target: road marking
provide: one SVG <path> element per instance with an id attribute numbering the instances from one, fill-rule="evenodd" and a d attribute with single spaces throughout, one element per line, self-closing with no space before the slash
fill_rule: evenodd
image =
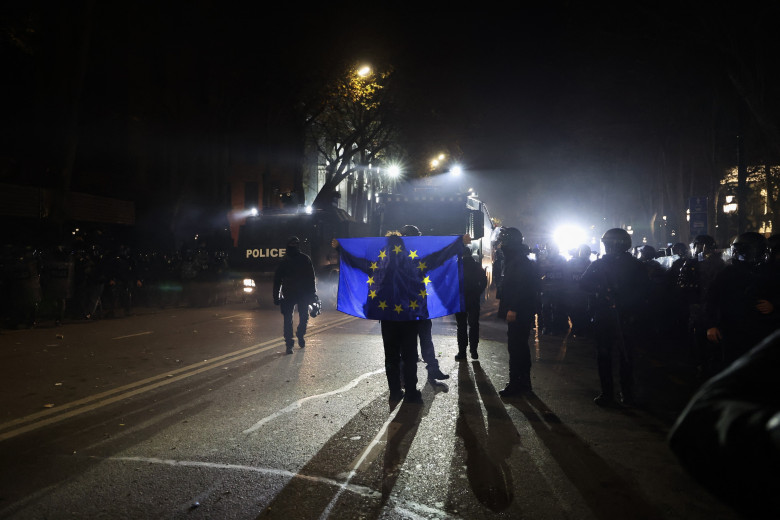
<path id="1" fill-rule="evenodd" d="M 375 371 L 362 374 L 341 388 L 321 394 L 312 395 L 298 400 L 292 403 L 286 407 L 262 419 L 249 428 L 243 431 L 244 434 L 249 434 L 257 430 L 265 424 L 282 415 L 290 412 L 301 407 L 306 401 L 327 397 L 348 391 L 356 386 L 363 379 L 385 372 L 385 368 L 383 367 Z"/>
<path id="2" fill-rule="evenodd" d="M 122 336 L 111 338 L 113 340 L 123 339 L 140 336 L 144 335 L 148 335 L 153 333 L 153 331 L 148 331 L 144 332 L 133 334 Z"/>
<path id="3" fill-rule="evenodd" d="M 196 375 L 244 358 L 256 355 L 276 347 L 284 343 L 284 338 L 278 337 L 237 351 L 221 355 L 212 359 L 186 366 L 87 397 L 0 424 L 0 431 L 10 430 L 0 434 L 0 442 L 22 434 L 102 407 Z M 311 327 L 311 335 L 319 333 L 357 319 L 352 316 L 344 315 L 326 324 Z"/>

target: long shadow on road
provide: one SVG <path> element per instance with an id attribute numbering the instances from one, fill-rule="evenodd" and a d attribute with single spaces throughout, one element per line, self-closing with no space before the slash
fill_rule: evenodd
<path id="1" fill-rule="evenodd" d="M 579 492 L 596 518 L 607 520 L 618 518 L 630 518 L 634 520 L 654 519 L 663 518 L 664 514 L 648 501 L 635 483 L 627 480 L 610 467 L 608 463 L 572 430 L 561 422 L 560 418 L 536 395 L 506 401 L 521 412 L 569 480 Z"/>
<path id="2" fill-rule="evenodd" d="M 425 399 L 425 404 L 402 403 L 388 422 L 388 394 L 384 394 L 357 412 L 287 484 L 257 518 L 291 518 L 302 519 L 327 517 L 334 518 L 377 518 L 391 496 L 422 419 L 429 410 L 431 398 Z"/>

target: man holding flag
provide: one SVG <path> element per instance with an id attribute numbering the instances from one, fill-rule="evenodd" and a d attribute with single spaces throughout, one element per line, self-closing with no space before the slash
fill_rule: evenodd
<path id="1" fill-rule="evenodd" d="M 391 401 L 421 402 L 421 394 L 417 387 L 417 338 L 419 321 L 456 313 L 463 309 L 462 243 L 470 243 L 470 236 L 401 236 L 399 232 L 389 232 L 386 237 L 374 237 L 333 240 L 332 245 L 340 251 L 340 267 L 337 309 L 342 312 L 365 319 L 380 320 L 385 354 L 385 366 Z M 403 384 L 405 391 L 401 388 L 401 360 L 403 360 Z"/>

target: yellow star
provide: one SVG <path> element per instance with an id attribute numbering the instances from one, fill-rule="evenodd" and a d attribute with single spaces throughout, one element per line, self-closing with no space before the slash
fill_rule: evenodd
<path id="1" fill-rule="evenodd" d="M 393 251 L 397 254 L 401 252 L 402 250 L 402 246 L 400 245 L 396 245 L 395 247 L 394 245 Z"/>
<path id="2" fill-rule="evenodd" d="M 420 262 L 417 267 L 419 269 L 422 271 L 426 269 L 427 267 L 426 263 L 424 262 Z"/>
<path id="3" fill-rule="evenodd" d="M 427 276 L 423 279 L 423 283 L 427 285 L 427 284 L 431 282 L 429 276 Z"/>
<path id="4" fill-rule="evenodd" d="M 409 256 L 412 259 L 414 259 L 418 257 L 417 252 L 418 251 L 410 251 Z"/>
<path id="5" fill-rule="evenodd" d="M 419 306 L 416 300 L 413 300 L 409 302 L 409 307 L 413 309 L 417 309 Z"/>
<path id="6" fill-rule="evenodd" d="M 374 282 L 373 277 L 368 277 L 367 282 L 368 285 L 372 285 Z"/>
<path id="7" fill-rule="evenodd" d="M 378 269 L 377 262 L 372 262 L 369 269 L 374 270 Z"/>
<path id="8" fill-rule="evenodd" d="M 385 250 L 381 250 L 379 254 L 379 258 L 382 259 L 386 258 L 386 255 Z"/>
<path id="9" fill-rule="evenodd" d="M 377 306 L 382 310 L 383 310 L 387 308 L 387 305 L 385 301 L 380 301 L 379 305 Z"/>
<path id="10" fill-rule="evenodd" d="M 376 297 L 376 290 L 372 290 L 369 292 L 369 296 L 372 300 L 373 299 Z"/>
<path id="11" fill-rule="evenodd" d="M 397 313 L 400 314 L 403 310 L 401 305 L 400 304 L 396 304 L 398 305 L 395 305 L 393 310 Z"/>
<path id="12" fill-rule="evenodd" d="M 419 293 L 422 298 L 425 298 L 427 295 L 427 291 L 424 289 L 422 289 Z"/>

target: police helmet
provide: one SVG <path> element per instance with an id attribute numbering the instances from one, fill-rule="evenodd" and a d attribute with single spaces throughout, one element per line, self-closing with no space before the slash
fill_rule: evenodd
<path id="1" fill-rule="evenodd" d="M 767 249 L 767 239 L 759 233 L 755 232 L 746 232 L 739 235 L 732 243 L 732 261 L 743 262 L 747 264 L 754 265 L 764 260 Z"/>
<path id="2" fill-rule="evenodd" d="M 712 250 L 716 248 L 716 244 L 715 240 L 712 236 L 708 235 L 699 235 L 695 237 L 693 244 L 693 248 L 696 254 L 697 254 L 706 250 Z"/>
<path id="3" fill-rule="evenodd" d="M 780 260 L 780 234 L 775 234 L 770 236 L 767 240 L 767 261 L 771 262 L 775 262 Z"/>
<path id="4" fill-rule="evenodd" d="M 653 246 L 645 245 L 637 248 L 637 258 L 642 261 L 648 261 L 653 260 L 656 256 L 656 250 Z"/>
<path id="5" fill-rule="evenodd" d="M 313 319 L 321 314 L 322 307 L 322 303 L 318 296 L 314 295 L 314 301 L 310 303 L 308 307 L 309 314 Z"/>
<path id="6" fill-rule="evenodd" d="M 296 248 L 300 246 L 300 239 L 296 236 L 292 236 L 288 238 L 286 245 L 287 248 Z"/>
<path id="7" fill-rule="evenodd" d="M 685 243 L 677 243 L 673 244 L 671 248 L 672 254 L 681 257 L 686 257 L 690 256 L 690 249 Z"/>
<path id="8" fill-rule="evenodd" d="M 578 258 L 589 259 L 592 253 L 592 250 L 589 245 L 585 244 L 583 244 L 578 248 L 577 255 Z"/>
<path id="9" fill-rule="evenodd" d="M 604 246 L 605 253 L 609 254 L 627 252 L 631 247 L 631 237 L 625 229 L 619 228 L 613 228 L 606 231 L 603 235 L 601 239 Z"/>
<path id="10" fill-rule="evenodd" d="M 402 236 L 421 236 L 421 232 L 420 232 L 419 228 L 413 225 L 406 225 L 402 227 L 400 231 Z"/>
<path id="11" fill-rule="evenodd" d="M 503 249 L 519 249 L 523 242 L 523 235 L 517 228 L 511 227 L 502 227 L 499 236 L 499 243 Z"/>

